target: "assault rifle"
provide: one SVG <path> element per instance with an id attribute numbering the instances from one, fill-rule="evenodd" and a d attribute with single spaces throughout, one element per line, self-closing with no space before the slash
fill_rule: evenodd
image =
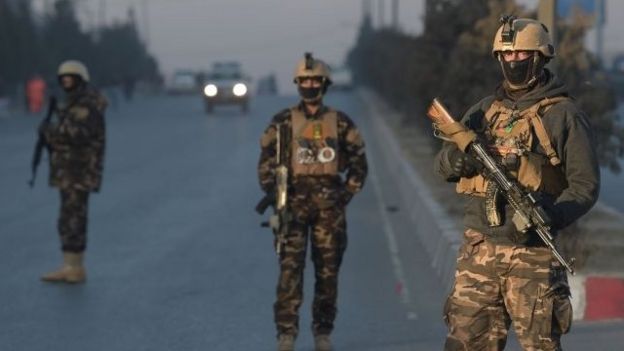
<path id="1" fill-rule="evenodd" d="M 435 135 L 449 141 L 455 142 L 461 150 L 474 156 L 482 165 L 487 178 L 495 183 L 507 201 L 515 211 L 512 220 L 517 229 L 523 233 L 533 230 L 550 250 L 554 256 L 566 269 L 570 274 L 574 274 L 573 258 L 569 264 L 557 250 L 554 243 L 547 215 L 539 204 L 535 195 L 522 189 L 517 183 L 507 177 L 504 170 L 486 150 L 485 146 L 478 140 L 476 134 L 462 124 L 455 121 L 448 111 L 438 100 L 434 99 L 427 112 L 428 117 L 432 120 Z"/>
<path id="2" fill-rule="evenodd" d="M 275 172 L 275 193 L 268 194 L 260 201 L 256 207 L 256 211 L 260 214 L 264 214 L 269 205 L 273 205 L 274 209 L 274 214 L 270 216 L 269 221 L 261 223 L 262 227 L 270 227 L 273 231 L 276 237 L 276 253 L 280 257 L 286 242 L 286 237 L 288 233 L 291 216 L 288 207 L 288 180 L 289 176 L 288 165 L 288 160 L 286 151 L 289 145 L 287 135 L 288 130 L 287 125 L 282 124 L 278 124 L 276 136 L 276 162 L 277 166 Z"/>
<path id="3" fill-rule="evenodd" d="M 50 154 L 51 150 L 50 146 L 47 141 L 40 128 L 38 131 L 38 138 L 35 147 L 31 163 L 31 178 L 28 183 L 32 189 L 35 183 L 37 169 L 41 161 L 43 150 L 45 147 L 48 151 L 48 154 Z M 49 125 L 57 107 L 57 100 L 53 95 L 50 99 L 48 108 L 47 113 L 44 119 L 41 124 L 41 126 L 45 126 Z"/>

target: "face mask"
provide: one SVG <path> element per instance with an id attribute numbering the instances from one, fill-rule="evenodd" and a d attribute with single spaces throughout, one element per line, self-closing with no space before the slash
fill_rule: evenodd
<path id="1" fill-rule="evenodd" d="M 510 84 L 518 86 L 526 84 L 535 76 L 534 67 L 534 57 L 530 57 L 520 61 L 507 61 L 501 60 L 502 69 L 505 78 Z"/>
<path id="2" fill-rule="evenodd" d="M 301 97 L 305 100 L 314 100 L 320 98 L 322 94 L 322 87 L 310 88 L 306 88 L 299 86 L 298 91 Z"/>

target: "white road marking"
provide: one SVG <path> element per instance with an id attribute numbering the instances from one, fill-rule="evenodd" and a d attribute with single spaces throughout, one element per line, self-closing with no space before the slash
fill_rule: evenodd
<path id="1" fill-rule="evenodd" d="M 392 226 L 391 221 L 386 210 L 387 204 L 383 195 L 379 179 L 376 174 L 376 168 L 371 158 L 368 161 L 371 170 L 369 178 L 370 179 L 376 196 L 378 200 L 377 203 L 382 225 L 387 241 L 394 273 L 396 279 L 399 285 L 398 287 L 401 298 L 401 302 L 405 304 L 408 308 L 407 317 L 410 320 L 414 320 L 418 319 L 418 314 L 410 309 L 413 307 L 412 302 L 404 271 L 399 255 L 399 250 L 396 237 L 396 234 Z"/>

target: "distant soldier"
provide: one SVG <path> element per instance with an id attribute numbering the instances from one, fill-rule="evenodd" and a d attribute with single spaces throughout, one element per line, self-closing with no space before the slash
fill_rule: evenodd
<path id="1" fill-rule="evenodd" d="M 89 193 L 99 191 L 102 178 L 105 137 L 105 128 L 104 115 L 107 103 L 105 98 L 89 85 L 89 74 L 86 67 L 79 61 L 66 61 L 58 68 L 58 80 L 66 95 L 64 100 L 57 109 L 58 120 L 54 122 L 41 124 L 40 129 L 51 149 L 50 162 L 50 185 L 59 188 L 61 197 L 61 208 L 58 226 L 63 254 L 63 264 L 59 270 L 41 276 L 43 281 L 53 282 L 80 283 L 86 280 L 86 272 L 83 265 L 84 252 L 86 247 L 88 201 Z"/>
<path id="2" fill-rule="evenodd" d="M 459 251 L 454 286 L 445 306 L 444 319 L 449 328 L 445 351 L 504 350 L 511 323 L 524 350 L 561 350 L 560 337 L 569 331 L 572 319 L 569 288 L 565 269 L 532 228 L 525 232 L 518 229 L 521 223 L 514 209 L 500 193 L 492 180 L 483 174 L 481 165 L 472 154 L 463 152 L 453 143 L 446 143 L 436 158 L 436 170 L 447 181 L 457 183 L 457 192 L 468 196 L 464 220 L 465 227 L 464 242 Z M 493 95 L 485 98 L 465 113 L 462 123 L 477 134 L 479 143 L 487 148 L 509 178 L 514 179 L 524 189 L 533 193 L 545 221 L 555 234 L 585 214 L 597 200 L 600 182 L 598 165 L 591 128 L 586 116 L 569 96 L 567 89 L 554 74 L 544 67 L 556 54 L 546 27 L 538 21 L 505 16 L 495 37 L 492 54 L 498 59 L 505 80 Z M 461 134 L 453 139 L 460 140 Z"/>
<path id="3" fill-rule="evenodd" d="M 367 174 L 367 164 L 362 136 L 351 119 L 346 114 L 323 105 L 323 97 L 331 83 L 329 68 L 325 63 L 308 55 L 297 65 L 294 77 L 301 99 L 298 105 L 284 110 L 275 116 L 261 138 L 261 152 L 258 169 L 260 185 L 270 198 L 276 194 L 277 143 L 284 146 L 281 157 L 288 170 L 288 197 L 287 206 L 289 213 L 288 229 L 284 236 L 284 242 L 275 242 L 280 245 L 279 254 L 280 273 L 277 289 L 277 300 L 274 305 L 275 320 L 278 334 L 278 351 L 294 350 L 294 345 L 299 329 L 299 308 L 302 302 L 303 276 L 309 235 L 316 278 L 312 330 L 315 337 L 315 349 L 319 351 L 331 350 L 330 335 L 333 329 L 336 312 L 338 273 L 347 243 L 345 208 L 355 193 L 361 190 Z"/>

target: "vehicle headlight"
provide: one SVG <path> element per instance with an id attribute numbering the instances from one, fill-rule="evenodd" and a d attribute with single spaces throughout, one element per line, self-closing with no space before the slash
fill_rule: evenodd
<path id="1" fill-rule="evenodd" d="M 212 84 L 209 84 L 205 86 L 204 90 L 204 94 L 209 97 L 213 97 L 217 95 L 218 91 L 218 89 L 216 85 Z"/>
<path id="2" fill-rule="evenodd" d="M 246 85 L 242 83 L 237 83 L 239 84 L 235 84 L 233 88 L 233 94 L 238 97 L 242 97 L 243 96 L 247 93 L 247 89 Z"/>

